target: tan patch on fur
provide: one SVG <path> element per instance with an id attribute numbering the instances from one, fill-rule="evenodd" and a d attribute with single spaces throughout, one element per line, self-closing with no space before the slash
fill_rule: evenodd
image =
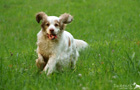
<path id="1" fill-rule="evenodd" d="M 66 24 L 70 23 L 73 19 L 73 17 L 69 14 L 65 13 L 63 14 L 58 18 L 60 18 L 60 22 L 61 21 L 65 24 Z M 70 21 L 67 19 L 71 18 L 71 20 Z"/>
<path id="2" fill-rule="evenodd" d="M 47 63 L 45 62 L 39 62 L 39 60 L 36 60 L 36 66 L 41 70 L 43 70 Z"/>
<path id="3" fill-rule="evenodd" d="M 57 25 L 60 26 L 60 22 L 58 20 L 54 20 L 55 24 L 59 24 Z"/>
<path id="4" fill-rule="evenodd" d="M 69 37 L 69 44 L 68 44 L 70 48 L 71 42 Z"/>
<path id="5" fill-rule="evenodd" d="M 64 30 L 65 28 L 65 24 L 62 24 L 59 26 L 60 30 Z"/>
<path id="6" fill-rule="evenodd" d="M 40 12 L 36 14 L 36 20 L 39 24 L 40 20 L 44 20 L 48 17 L 47 16 L 44 12 Z"/>
<path id="7" fill-rule="evenodd" d="M 41 25 L 41 26 L 44 32 L 47 28 L 49 27 L 46 25 L 50 23 L 46 20 L 44 20 Z"/>
<path id="8" fill-rule="evenodd" d="M 39 69 L 42 70 L 43 70 L 47 63 L 49 59 L 49 57 L 42 56 L 44 61 L 45 62 L 41 62 L 38 60 L 36 60 L 36 64 Z M 38 59 L 39 59 L 39 58 L 38 57 Z"/>
<path id="9" fill-rule="evenodd" d="M 57 20 L 53 21 L 56 22 L 54 23 L 59 25 L 57 26 L 61 29 L 59 30 L 64 30 L 65 26 L 66 25 L 62 23 L 62 24 Z"/>

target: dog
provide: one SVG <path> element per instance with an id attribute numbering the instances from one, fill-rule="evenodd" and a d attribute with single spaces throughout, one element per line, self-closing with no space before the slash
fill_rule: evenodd
<path id="1" fill-rule="evenodd" d="M 75 68 L 76 62 L 78 58 L 79 54 L 79 51 L 87 47 L 88 45 L 85 41 L 81 40 L 75 39 L 73 37 L 69 32 L 65 31 L 65 26 L 73 21 L 73 16 L 69 15 L 71 14 L 65 13 L 63 14 L 58 17 L 56 16 L 49 16 L 43 12 L 40 12 L 36 14 L 36 20 L 39 24 L 42 20 L 41 29 L 37 35 L 37 49 L 36 51 L 38 55 L 38 57 L 36 60 L 36 64 L 39 69 L 43 71 L 45 71 L 46 74 L 49 75 L 56 71 L 60 71 L 65 67 L 70 67 L 73 69 Z"/>

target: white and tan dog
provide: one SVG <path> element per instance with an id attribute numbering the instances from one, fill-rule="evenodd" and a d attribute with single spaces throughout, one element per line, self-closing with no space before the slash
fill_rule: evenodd
<path id="1" fill-rule="evenodd" d="M 36 59 L 36 63 L 37 67 L 44 71 L 49 75 L 55 71 L 56 70 L 60 70 L 64 67 L 72 66 L 70 67 L 73 68 L 74 68 L 79 55 L 79 53 L 78 51 L 88 46 L 88 44 L 82 40 L 74 39 L 72 35 L 68 32 L 64 30 L 66 24 L 70 24 L 68 23 L 72 22 L 73 18 L 70 14 L 65 13 L 58 17 L 54 16 L 47 16 L 44 12 L 40 12 L 36 14 L 36 19 L 38 23 L 42 20 L 41 29 L 39 33 L 37 35 L 37 49 L 38 59 Z"/>

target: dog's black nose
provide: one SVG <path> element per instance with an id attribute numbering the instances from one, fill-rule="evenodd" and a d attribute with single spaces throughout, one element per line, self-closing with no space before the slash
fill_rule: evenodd
<path id="1" fill-rule="evenodd" d="M 50 29 L 50 32 L 53 33 L 54 31 L 54 29 Z"/>

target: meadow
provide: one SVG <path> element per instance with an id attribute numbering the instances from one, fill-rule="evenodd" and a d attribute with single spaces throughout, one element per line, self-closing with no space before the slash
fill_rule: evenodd
<path id="1" fill-rule="evenodd" d="M 132 84 L 135 82 L 140 85 L 140 0 L 6 0 L 0 0 L 0 90 L 64 90 L 105 90 L 134 89 L 135 86 Z M 74 20 L 71 24 L 67 25 L 66 30 L 68 31 L 76 38 L 84 40 L 90 45 L 85 51 L 81 51 L 79 59 L 78 59 L 76 68 L 73 70 L 67 69 L 62 73 L 55 73 L 48 78 L 45 73 L 40 73 L 37 68 L 35 64 L 35 60 L 37 57 L 35 50 L 36 48 L 37 34 L 40 30 L 40 24 L 36 23 L 35 16 L 39 11 L 44 11 L 46 14 L 58 16 L 66 12 L 74 16 Z"/>

